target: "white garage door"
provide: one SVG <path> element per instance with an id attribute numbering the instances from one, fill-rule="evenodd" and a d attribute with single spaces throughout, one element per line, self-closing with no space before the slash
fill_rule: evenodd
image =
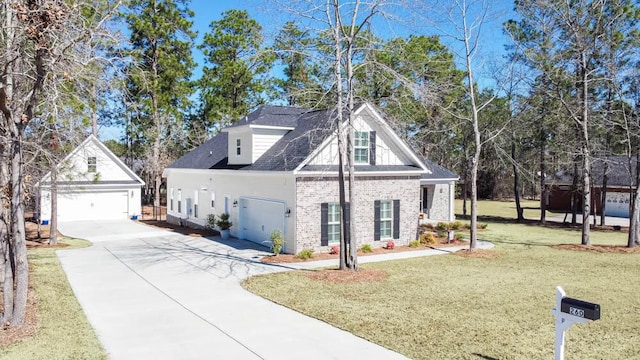
<path id="1" fill-rule="evenodd" d="M 629 218 L 630 193 L 611 192 L 607 192 L 606 197 L 606 203 L 605 216 L 624 217 Z"/>
<path id="2" fill-rule="evenodd" d="M 242 232 L 241 235 L 242 238 L 262 245 L 267 247 L 271 246 L 270 234 L 274 231 L 280 229 L 284 234 L 284 217 L 285 209 L 283 203 L 275 201 L 241 198 L 240 201 L 240 224 Z"/>
<path id="3" fill-rule="evenodd" d="M 128 191 L 108 191 L 104 192 L 90 192 L 58 193 L 58 221 L 106 220 L 123 219 L 127 219 L 128 215 Z"/>

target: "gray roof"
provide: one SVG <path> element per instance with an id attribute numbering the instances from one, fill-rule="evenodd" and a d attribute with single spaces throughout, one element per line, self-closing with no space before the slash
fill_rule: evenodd
<path id="1" fill-rule="evenodd" d="M 174 162 L 167 168 L 214 169 L 226 169 L 264 171 L 291 171 L 298 167 L 320 145 L 330 136 L 335 133 L 335 112 L 331 110 L 310 110 L 278 106 L 270 106 L 266 105 L 259 108 L 232 126 L 256 125 L 285 127 L 294 128 L 288 132 L 252 164 L 244 165 L 228 165 L 228 132 L 221 132 L 211 139 Z M 434 173 L 422 175 L 426 179 L 457 178 L 456 174 L 436 164 L 426 161 L 427 167 Z M 358 171 L 413 171 L 422 169 L 414 166 L 374 166 L 367 165 L 356 167 Z M 337 171 L 337 166 L 311 166 L 307 165 L 301 170 L 306 171 Z"/>
<path id="2" fill-rule="evenodd" d="M 592 160 L 591 167 L 591 178 L 593 186 L 602 186 L 605 164 L 607 165 L 608 187 L 627 187 L 631 184 L 635 184 L 635 177 L 637 165 L 636 156 L 632 157 L 630 162 L 627 156 L 609 156 L 604 158 L 597 158 Z M 553 174 L 547 174 L 546 184 L 568 185 L 573 183 L 573 166 L 568 165 L 566 169 L 562 169 Z M 581 172 L 577 176 L 581 176 Z M 577 181 L 580 183 L 580 179 Z"/>
<path id="3" fill-rule="evenodd" d="M 229 127 L 235 127 L 244 126 L 250 124 L 255 125 L 270 126 L 287 127 L 294 128 L 297 124 L 298 116 L 310 111 L 307 109 L 293 107 L 279 106 L 263 105 Z"/>
<path id="4" fill-rule="evenodd" d="M 175 161 L 168 168 L 208 169 L 213 168 L 223 163 L 226 165 L 227 161 L 227 133 L 221 132 L 214 137 Z"/>
<path id="5" fill-rule="evenodd" d="M 457 179 L 460 177 L 450 170 L 427 159 L 423 157 L 423 161 L 427 167 L 431 172 L 431 174 L 425 173 L 422 174 L 421 179 L 427 180 L 446 179 Z"/>

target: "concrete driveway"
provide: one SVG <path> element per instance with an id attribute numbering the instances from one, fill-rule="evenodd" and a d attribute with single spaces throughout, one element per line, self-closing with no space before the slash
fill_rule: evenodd
<path id="1" fill-rule="evenodd" d="M 60 223 L 59 228 L 64 235 L 91 240 L 95 245 L 84 249 L 62 250 L 57 252 L 73 289 L 89 320 L 112 359 L 351 359 L 355 358 L 376 359 L 404 359 L 405 357 L 322 322 L 265 300 L 242 289 L 240 281 L 250 275 L 288 270 L 285 266 L 261 264 L 257 259 L 267 253 L 251 243 L 235 240 L 228 245 L 203 238 L 195 238 L 155 229 L 131 221 Z"/>

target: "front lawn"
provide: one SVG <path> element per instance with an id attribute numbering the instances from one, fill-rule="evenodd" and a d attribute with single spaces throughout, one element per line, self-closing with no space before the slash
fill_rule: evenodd
<path id="1" fill-rule="evenodd" d="M 35 248 L 28 251 L 32 289 L 35 293 L 37 308 L 38 325 L 35 334 L 31 337 L 26 338 L 15 344 L 0 348 L 0 358 L 13 359 L 106 359 L 107 355 L 97 338 L 74 294 L 58 259 L 55 252 L 61 248 Z M 66 249 L 88 246 L 90 242 L 64 238 L 60 242 L 70 245 Z"/>
<path id="2" fill-rule="evenodd" d="M 567 359 L 625 359 L 640 358 L 640 335 L 637 330 L 640 323 L 640 280 L 640 254 L 608 254 L 554 249 L 548 245 L 580 242 L 580 232 L 574 229 L 552 228 L 508 223 L 502 220 L 497 222 L 485 221 L 489 227 L 481 233 L 480 238 L 495 241 L 498 258 L 471 258 L 449 255 L 362 265 L 363 268 L 381 270 L 389 276 L 380 282 L 357 284 L 342 284 L 310 279 L 307 272 L 290 272 L 250 278 L 243 283 L 246 288 L 271 300 L 330 323 L 376 343 L 417 359 L 547 359 L 553 357 L 554 320 L 549 310 L 554 306 L 555 286 L 562 285 L 570 296 L 600 303 L 602 307 L 602 319 L 587 325 L 575 325 L 567 334 Z M 481 215 L 505 218 L 514 204 L 503 202 L 481 202 Z M 593 232 L 593 243 L 624 244 L 627 234 L 620 232 Z"/>

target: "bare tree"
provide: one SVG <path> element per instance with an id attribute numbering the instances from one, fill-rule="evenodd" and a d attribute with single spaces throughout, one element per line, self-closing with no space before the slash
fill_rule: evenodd
<path id="1" fill-rule="evenodd" d="M 0 267 L 4 272 L 3 298 L 5 307 L 0 315 L 0 324 L 20 325 L 24 321 L 28 288 L 28 270 L 24 218 L 24 204 L 26 195 L 24 191 L 24 145 L 26 131 L 35 118 L 39 117 L 44 96 L 61 83 L 73 78 L 73 69 L 87 65 L 92 59 L 90 50 L 95 39 L 110 31 L 106 27 L 106 22 L 120 2 L 103 1 L 94 4 L 82 1 L 36 0 L 4 0 L 1 5 L 0 42 L 5 50 L 1 60 L 0 89 L 1 132 L 0 147 L 0 184 L 3 194 L 3 205 L 0 211 L 0 244 L 3 256 Z"/>

